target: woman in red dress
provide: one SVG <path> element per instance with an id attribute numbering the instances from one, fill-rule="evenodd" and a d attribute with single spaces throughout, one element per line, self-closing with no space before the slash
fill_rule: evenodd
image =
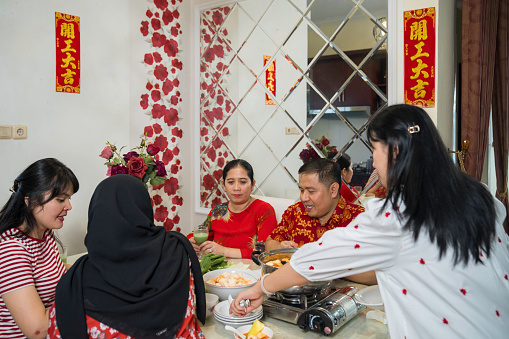
<path id="1" fill-rule="evenodd" d="M 148 192 L 139 179 L 125 174 L 118 174 L 103 180 L 96 189 L 90 203 L 89 218 L 85 243 L 89 254 L 80 258 L 61 279 L 56 288 L 55 306 L 49 310 L 48 338 L 80 339 L 95 338 L 204 338 L 196 318 L 205 323 L 205 290 L 198 259 L 189 241 L 181 234 L 154 225 L 153 210 Z"/>
<path id="2" fill-rule="evenodd" d="M 337 163 L 340 165 L 341 171 L 342 183 L 340 191 L 340 194 L 347 202 L 354 203 L 356 202 L 360 195 L 358 191 L 353 187 L 349 185 L 352 179 L 353 175 L 353 170 L 350 156 L 345 153 L 337 159 Z"/>
<path id="3" fill-rule="evenodd" d="M 252 167 L 246 160 L 236 159 L 229 162 L 223 170 L 223 176 L 222 185 L 229 200 L 214 207 L 210 212 L 205 222 L 209 231 L 209 239 L 199 246 L 190 233 L 188 237 L 193 245 L 196 252 L 223 254 L 227 257 L 234 258 L 250 258 L 256 243 L 264 242 L 277 225 L 274 208 L 269 204 L 261 200 L 253 198 L 251 194 L 256 186 Z"/>

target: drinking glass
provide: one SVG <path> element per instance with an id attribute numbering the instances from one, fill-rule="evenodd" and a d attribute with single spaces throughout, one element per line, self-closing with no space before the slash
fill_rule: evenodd
<path id="1" fill-rule="evenodd" d="M 62 246 L 58 246 L 59 252 L 60 257 L 63 263 L 67 263 L 67 247 L 63 245 Z"/>
<path id="2" fill-rule="evenodd" d="M 197 244 L 200 245 L 208 239 L 209 232 L 207 226 L 203 224 L 202 224 L 195 226 L 193 230 L 193 236 Z M 198 257 L 200 260 L 202 255 L 201 251 L 198 253 Z"/>

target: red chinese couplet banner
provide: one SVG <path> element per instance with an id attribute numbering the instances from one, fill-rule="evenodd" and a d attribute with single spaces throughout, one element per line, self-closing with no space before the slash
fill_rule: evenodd
<path id="1" fill-rule="evenodd" d="M 61 13 L 55 12 L 56 44 L 56 92 L 80 93 L 80 17 Z"/>
<path id="2" fill-rule="evenodd" d="M 405 103 L 422 107 L 435 107 L 435 66 L 436 50 L 435 46 L 436 36 L 436 16 L 435 7 L 406 11 L 404 11 L 404 91 Z"/>
<path id="3" fill-rule="evenodd" d="M 273 96 L 276 96 L 276 66 L 275 59 L 266 71 L 266 85 L 267 89 L 271 92 Z M 275 105 L 275 104 L 266 92 L 265 99 L 265 104 L 268 105 Z M 264 67 L 270 59 L 272 57 L 265 55 L 263 56 L 264 60 Z"/>

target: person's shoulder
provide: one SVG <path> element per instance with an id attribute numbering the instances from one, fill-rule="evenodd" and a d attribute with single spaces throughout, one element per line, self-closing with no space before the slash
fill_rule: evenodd
<path id="1" fill-rule="evenodd" d="M 342 212 L 347 211 L 351 214 L 356 215 L 361 213 L 365 211 L 365 209 L 363 206 L 347 201 L 342 197 L 341 196 L 337 206 Z"/>
<path id="2" fill-rule="evenodd" d="M 8 233 L 8 231 L 3 233 L 0 237 L 0 256 L 2 260 L 8 257 L 12 257 L 13 253 L 19 254 L 24 253 L 28 253 L 26 239 L 21 232 L 17 233 L 18 232 Z"/>
<path id="3" fill-rule="evenodd" d="M 293 204 L 287 207 L 284 213 L 293 213 L 297 211 L 304 211 L 304 206 L 302 202 L 300 201 L 298 201 Z"/>
<path id="4" fill-rule="evenodd" d="M 221 218 L 223 216 L 228 212 L 227 202 L 226 202 L 219 204 L 212 208 L 209 214 L 209 216 L 213 219 Z"/>
<path id="5" fill-rule="evenodd" d="M 223 211 L 228 208 L 227 207 L 228 202 L 225 202 L 221 203 L 215 206 L 211 209 L 211 213 L 213 213 L 219 211 Z"/>
<path id="6" fill-rule="evenodd" d="M 0 234 L 0 246 L 3 244 L 12 244 L 16 243 L 21 245 L 22 241 L 26 238 L 23 233 L 16 228 L 15 228 L 5 231 Z"/>

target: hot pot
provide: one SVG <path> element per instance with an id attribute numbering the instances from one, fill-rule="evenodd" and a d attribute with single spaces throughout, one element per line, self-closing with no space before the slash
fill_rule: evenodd
<path id="1" fill-rule="evenodd" d="M 269 274 L 277 270 L 277 268 L 266 264 L 268 262 L 279 259 L 290 258 L 299 248 L 285 248 L 283 249 L 278 249 L 267 252 L 253 251 L 251 255 L 252 260 L 258 265 L 261 266 L 261 270 L 262 274 Z M 332 284 L 332 279 L 327 281 L 315 281 L 300 285 L 293 286 L 289 288 L 280 291 L 278 292 L 290 295 L 307 295 L 319 292 Z"/>

